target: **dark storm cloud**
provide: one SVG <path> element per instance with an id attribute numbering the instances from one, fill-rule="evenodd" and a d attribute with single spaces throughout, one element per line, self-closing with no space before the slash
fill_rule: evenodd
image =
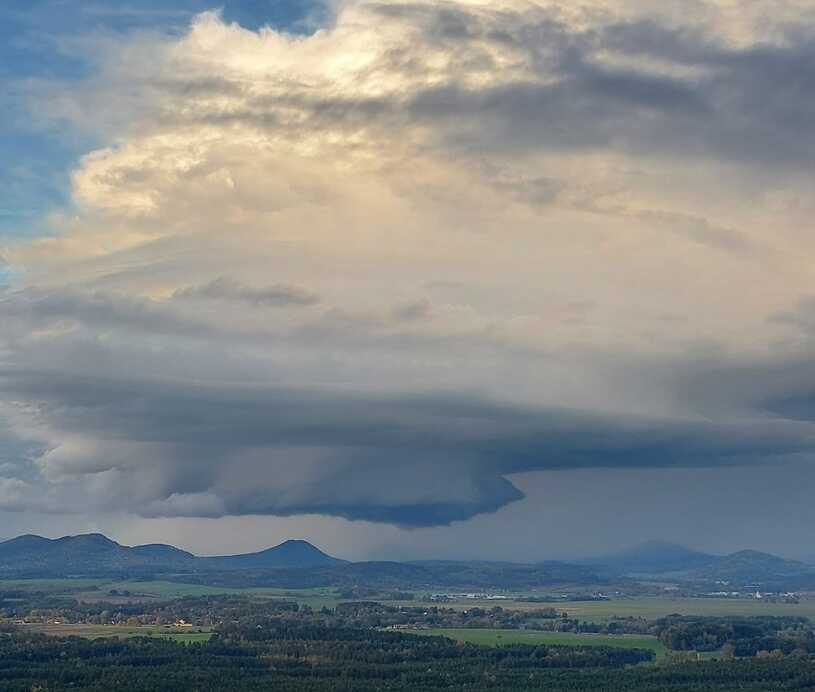
<path id="1" fill-rule="evenodd" d="M 716 367 L 702 369 L 689 379 L 689 395 L 704 401 L 704 393 L 710 392 L 707 402 L 710 407 L 720 406 L 725 398 L 760 412 L 769 419 L 813 423 L 815 419 L 815 359 L 810 353 L 778 362 L 763 362 L 755 364 L 720 364 Z"/>
<path id="2" fill-rule="evenodd" d="M 317 513 L 415 526 L 444 524 L 497 509 L 522 496 L 505 475 L 540 469 L 685 467 L 751 463 L 812 452 L 815 444 L 808 424 L 756 418 L 737 422 L 662 420 L 570 410 L 502 405 L 476 396 L 422 395 L 379 395 L 328 390 L 219 385 L 198 386 L 177 382 L 88 377 L 17 369 L 1 372 L 2 387 L 6 397 L 20 398 L 36 406 L 45 421 L 63 434 L 90 436 L 110 444 L 149 445 L 155 460 L 140 460 L 140 473 L 161 475 L 161 493 L 137 510 L 156 515 L 175 512 L 172 498 L 191 493 L 208 493 L 218 498 L 217 509 L 184 508 L 195 515 Z M 280 480 L 286 471 L 317 460 L 309 482 Z"/>
<path id="3" fill-rule="evenodd" d="M 815 430 L 810 430 L 807 424 L 815 421 L 815 354 L 808 348 L 803 348 L 785 356 L 745 357 L 737 358 L 719 354 L 678 363 L 670 376 L 675 398 L 682 408 L 708 418 L 720 416 L 725 412 L 733 419 L 744 419 L 750 417 L 761 424 L 773 425 L 778 424 L 797 426 L 801 434 L 802 452 L 815 440 Z"/>

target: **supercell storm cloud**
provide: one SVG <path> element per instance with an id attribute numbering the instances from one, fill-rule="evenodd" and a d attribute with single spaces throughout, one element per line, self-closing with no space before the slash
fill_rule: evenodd
<path id="1" fill-rule="evenodd" d="M 82 74 L 18 84 L 40 128 L 72 132 L 95 141 L 70 171 L 70 203 L 47 211 L 47 235 L 4 237 L 0 258 L 9 275 L 0 300 L 0 510 L 74 514 L 122 511 L 142 517 L 296 516 L 308 513 L 411 527 L 443 526 L 524 502 L 513 476 L 552 470 L 791 467 L 809 470 L 815 448 L 815 371 L 811 218 L 815 148 L 815 24 L 805 2 L 652 2 L 632 0 L 573 2 L 384 1 L 350 0 L 330 6 L 307 31 L 242 27 L 214 11 L 200 13 L 178 31 L 145 30 L 95 35 L 71 49 L 90 65 Z"/>

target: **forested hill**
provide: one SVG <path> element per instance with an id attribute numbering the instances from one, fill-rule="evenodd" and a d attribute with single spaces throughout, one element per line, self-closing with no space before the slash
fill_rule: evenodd
<path id="1" fill-rule="evenodd" d="M 291 540 L 263 551 L 249 554 L 217 557 L 200 557 L 169 545 L 155 544 L 130 547 L 122 545 L 101 534 L 88 534 L 51 539 L 30 535 L 25 535 L 0 543 L 0 576 L 77 576 L 120 573 L 137 574 L 164 572 L 199 572 L 256 569 L 293 569 L 341 565 L 343 561 L 328 555 L 306 541 Z"/>
<path id="2" fill-rule="evenodd" d="M 668 542 L 653 540 L 641 544 L 615 554 L 608 555 L 588 561 L 595 564 L 599 564 L 625 574 L 639 573 L 644 574 L 658 574 L 669 572 L 682 571 L 701 568 L 709 566 L 718 560 L 719 556 L 692 550 L 684 546 Z"/>
<path id="3" fill-rule="evenodd" d="M 680 545 L 657 541 L 650 541 L 625 551 L 585 562 L 597 567 L 600 571 L 629 576 L 654 576 L 681 582 L 704 584 L 720 589 L 726 587 L 772 591 L 795 590 L 807 590 L 815 587 L 815 566 L 753 550 L 744 550 L 724 555 L 716 555 L 695 551 Z"/>
<path id="4" fill-rule="evenodd" d="M 567 585 L 583 589 L 588 593 L 605 590 L 612 585 L 620 586 L 635 584 L 642 575 L 650 573 L 693 588 L 738 590 L 793 591 L 815 588 L 815 567 L 756 551 L 743 551 L 724 556 L 707 555 L 669 544 L 651 543 L 599 562 L 576 564 L 560 562 L 522 563 L 460 561 L 388 562 L 347 562 L 327 554 L 304 540 L 290 540 L 260 552 L 225 556 L 201 557 L 169 545 L 157 544 L 128 547 L 97 533 L 52 539 L 27 534 L 0 544 L 0 578 L 114 577 L 127 578 L 160 578 L 231 587 L 260 586 L 293 588 L 370 586 L 412 590 L 423 588 L 484 591 L 493 590 L 534 590 Z"/>

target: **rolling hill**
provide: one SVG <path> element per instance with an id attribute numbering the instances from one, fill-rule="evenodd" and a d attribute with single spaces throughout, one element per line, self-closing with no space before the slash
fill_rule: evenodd
<path id="1" fill-rule="evenodd" d="M 702 568 L 715 562 L 719 557 L 711 554 L 695 551 L 680 545 L 667 542 L 654 540 L 639 545 L 624 551 L 611 555 L 594 559 L 591 563 L 602 565 L 620 573 L 631 574 L 661 574 L 671 572 L 680 572 Z"/>
<path id="2" fill-rule="evenodd" d="M 809 589 L 815 587 L 815 567 L 804 563 L 753 550 L 745 550 L 725 555 L 716 555 L 695 551 L 680 545 L 658 541 L 651 541 L 625 551 L 590 561 L 595 565 L 619 575 L 668 579 L 687 584 L 693 584 L 713 590 L 741 590 L 750 589 L 776 591 Z"/>
<path id="3" fill-rule="evenodd" d="M 703 568 L 695 571 L 693 575 L 696 579 L 719 582 L 742 587 L 755 586 L 757 590 L 795 590 L 811 587 L 815 582 L 815 568 L 804 563 L 753 550 L 745 550 L 721 557 Z"/>
<path id="4" fill-rule="evenodd" d="M 283 586 L 288 588 L 314 586 L 410 588 L 527 591 L 568 585 L 602 589 L 612 584 L 634 586 L 640 578 L 677 583 L 702 591 L 738 590 L 787 591 L 815 589 L 815 567 L 764 553 L 746 550 L 723 556 L 710 555 L 669 543 L 650 542 L 615 555 L 580 564 L 558 562 L 522 563 L 464 561 L 372 562 L 349 563 L 331 556 L 304 540 L 289 540 L 269 549 L 246 554 L 201 557 L 169 545 L 155 544 L 127 547 L 97 533 L 51 539 L 33 535 L 25 535 L 0 543 L 0 578 L 113 577 L 131 579 L 159 578 L 225 586 Z"/>
<path id="5" fill-rule="evenodd" d="M 169 572 L 237 571 L 251 569 L 292 569 L 333 566 L 345 562 L 328 555 L 306 541 L 291 540 L 266 550 L 250 554 L 215 557 L 200 557 L 169 545 L 154 544 L 131 547 L 124 546 L 100 534 L 86 534 L 52 539 L 31 535 L 25 535 L 0 543 L 0 577 L 51 576 L 82 576 L 116 574 L 140 575 Z"/>
<path id="6" fill-rule="evenodd" d="M 228 571 L 236 570 L 298 568 L 323 567 L 343 564 L 346 562 L 325 553 L 306 541 L 300 540 L 288 540 L 280 545 L 258 552 L 228 556 L 204 558 L 197 559 L 204 568 Z"/>
<path id="7" fill-rule="evenodd" d="M 0 543 L 0 578 L 112 577 L 131 578 L 161 578 L 224 586 L 282 586 L 286 587 L 375 585 L 390 588 L 464 588 L 482 590 L 499 588 L 520 590 L 567 584 L 608 584 L 592 567 L 557 562 L 530 564 L 479 562 L 435 561 L 409 563 L 376 561 L 351 563 L 332 557 L 306 541 L 290 540 L 269 549 L 253 553 L 223 556 L 201 557 L 168 545 L 155 544 L 130 547 L 122 545 L 100 534 L 90 534 L 52 539 L 28 535 Z"/>

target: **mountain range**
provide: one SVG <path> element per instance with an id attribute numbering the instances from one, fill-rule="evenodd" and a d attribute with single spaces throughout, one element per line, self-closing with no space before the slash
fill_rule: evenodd
<path id="1" fill-rule="evenodd" d="M 658 577 L 680 581 L 689 581 L 742 589 L 753 586 L 769 590 L 795 590 L 815 586 L 815 566 L 754 550 L 744 550 L 725 555 L 717 555 L 692 550 L 680 545 L 659 541 L 649 541 L 630 549 L 608 556 L 598 558 L 587 562 L 630 577 Z"/>
<path id="2" fill-rule="evenodd" d="M 466 587 L 476 589 L 534 589 L 564 585 L 601 589 L 611 584 L 633 584 L 646 577 L 651 581 L 670 582 L 714 591 L 751 589 L 773 591 L 815 589 L 815 566 L 748 549 L 727 555 L 708 554 L 670 543 L 652 541 L 618 553 L 578 563 L 555 562 L 519 563 L 471 561 L 361 562 L 351 563 L 331 556 L 304 540 L 289 540 L 271 548 L 253 553 L 210 557 L 198 556 L 170 545 L 153 544 L 128 547 L 97 533 L 51 539 L 33 535 L 25 535 L 0 543 L 0 578 L 82 577 L 160 578 L 230 586 L 281 586 L 286 588 L 320 586 L 355 587 L 361 585 L 397 588 Z"/>
<path id="3" fill-rule="evenodd" d="M 147 572 L 196 572 L 323 567 L 344 564 L 343 560 L 328 555 L 306 541 L 290 540 L 263 551 L 238 555 L 210 557 L 200 557 L 170 545 L 153 544 L 130 547 L 122 545 L 97 533 L 51 539 L 33 535 L 25 535 L 0 543 L 0 575 L 38 574 L 66 576 L 104 574 L 123 572 L 140 574 Z"/>

